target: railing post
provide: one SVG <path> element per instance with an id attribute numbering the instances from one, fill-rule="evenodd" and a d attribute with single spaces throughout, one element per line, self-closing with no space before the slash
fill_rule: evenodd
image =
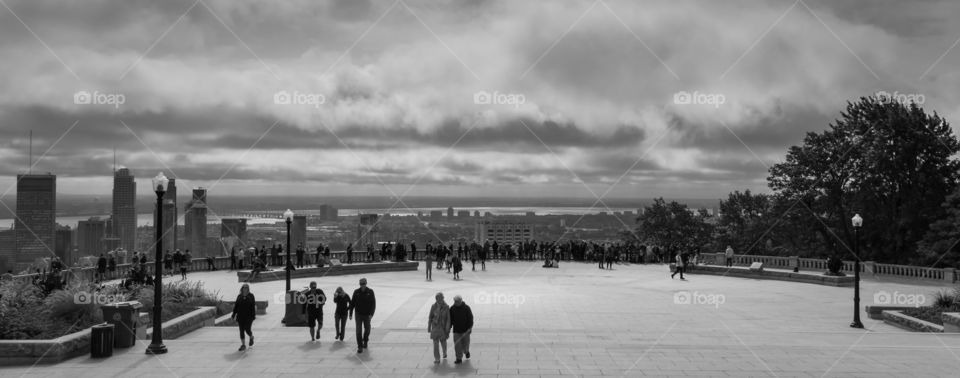
<path id="1" fill-rule="evenodd" d="M 942 269 L 943 275 L 943 281 L 950 283 L 952 283 L 956 281 L 956 270 L 953 268 L 944 268 Z"/>

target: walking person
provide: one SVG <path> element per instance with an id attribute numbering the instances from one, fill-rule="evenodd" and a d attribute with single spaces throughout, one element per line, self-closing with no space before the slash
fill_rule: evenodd
<path id="1" fill-rule="evenodd" d="M 301 268 L 301 270 L 304 266 L 304 260 L 305 252 L 306 252 L 303 247 L 302 244 L 298 244 L 298 246 L 296 250 L 296 260 L 297 268 Z"/>
<path id="2" fill-rule="evenodd" d="M 470 344 L 470 337 L 474 323 L 472 311 L 468 305 L 463 301 L 460 295 L 454 296 L 454 304 L 450 308 L 450 322 L 452 327 L 454 339 L 454 346 L 456 358 L 455 364 L 461 364 L 464 356 L 470 360 L 470 354 L 469 350 Z"/>
<path id="3" fill-rule="evenodd" d="M 231 247 L 230 258 L 231 265 L 230 266 L 230 270 L 236 270 L 237 268 L 237 262 L 236 247 Z"/>
<path id="4" fill-rule="evenodd" d="M 188 268 L 192 263 L 192 256 L 188 248 L 183 256 L 182 262 L 180 268 L 181 276 L 182 280 L 187 280 L 187 275 Z"/>
<path id="5" fill-rule="evenodd" d="M 436 301 L 431 308 L 428 319 L 428 332 L 433 343 L 433 350 L 435 359 L 434 363 L 439 365 L 441 356 L 440 351 L 442 347 L 442 358 L 447 359 L 447 340 L 449 339 L 451 326 L 450 308 L 445 301 L 442 292 L 438 292 L 435 297 Z"/>
<path id="6" fill-rule="evenodd" d="M 728 267 L 732 267 L 733 265 L 734 250 L 733 249 L 730 245 L 728 245 L 725 251 L 725 255 L 726 265 Z"/>
<path id="7" fill-rule="evenodd" d="M 318 289 L 316 281 L 311 281 L 309 285 L 309 289 L 305 294 L 305 301 L 304 306 L 307 314 L 309 330 L 312 342 L 320 339 L 320 331 L 323 326 L 323 306 L 326 301 L 326 297 L 322 289 Z M 316 332 L 314 333 L 315 325 L 316 323 Z"/>
<path id="8" fill-rule="evenodd" d="M 249 347 L 254 346 L 254 337 L 252 333 L 252 323 L 256 317 L 256 308 L 255 297 L 250 291 L 248 283 L 241 286 L 240 293 L 235 302 L 231 318 L 237 321 L 240 333 L 241 345 L 238 351 L 244 351 L 247 347 L 244 336 L 249 335 L 250 339 Z"/>
<path id="9" fill-rule="evenodd" d="M 351 302 L 351 298 L 345 292 L 342 287 L 338 287 L 335 292 L 334 298 L 333 300 L 336 305 L 335 314 L 335 326 L 337 334 L 336 339 L 343 341 L 345 333 L 346 321 L 348 316 L 348 312 Z"/>
<path id="10" fill-rule="evenodd" d="M 460 275 L 459 274 L 462 270 L 463 268 L 462 263 L 460 257 L 454 255 L 453 260 L 453 274 L 454 280 L 458 280 L 460 279 Z"/>
<path id="11" fill-rule="evenodd" d="M 681 274 L 680 275 L 680 280 L 685 280 L 683 275 L 684 271 L 684 258 L 680 252 L 678 251 L 675 256 L 675 271 L 671 275 L 672 280 L 677 273 Z"/>
<path id="12" fill-rule="evenodd" d="M 424 258 L 426 270 L 426 281 L 432 281 L 433 259 L 432 253 L 428 252 L 426 252 Z"/>
<path id="13" fill-rule="evenodd" d="M 359 281 L 360 288 L 356 289 L 353 293 L 348 315 L 352 318 L 356 314 L 355 327 L 356 325 L 356 335 L 358 346 L 358 353 L 362 353 L 364 348 L 368 348 L 369 335 L 371 331 L 371 320 L 375 312 L 376 306 L 376 301 L 374 291 L 367 287 L 367 279 L 362 277 Z"/>

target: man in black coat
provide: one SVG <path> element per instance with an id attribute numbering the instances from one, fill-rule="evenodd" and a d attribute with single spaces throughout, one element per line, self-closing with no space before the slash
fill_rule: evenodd
<path id="1" fill-rule="evenodd" d="M 469 306 L 464 303 L 461 296 L 458 295 L 454 297 L 454 303 L 450 308 L 450 318 L 453 331 L 455 351 L 456 357 L 455 364 L 461 364 L 463 355 L 470 360 L 470 354 L 469 350 L 470 344 L 470 336 L 472 332 L 473 323 L 473 316 L 472 311 Z"/>
<path id="2" fill-rule="evenodd" d="M 364 277 L 359 280 L 360 287 L 354 291 L 349 310 L 349 317 L 353 317 L 356 312 L 356 337 L 358 344 L 358 353 L 362 353 L 364 348 L 368 348 L 368 341 L 371 328 L 371 320 L 375 312 L 376 306 L 376 300 L 373 290 L 367 287 L 367 281 Z"/>

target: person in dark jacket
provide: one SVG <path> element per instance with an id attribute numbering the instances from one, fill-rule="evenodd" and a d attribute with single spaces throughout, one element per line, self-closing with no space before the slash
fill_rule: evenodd
<path id="1" fill-rule="evenodd" d="M 346 294 L 342 287 L 338 287 L 335 292 L 334 299 L 334 303 L 336 304 L 335 317 L 335 324 L 337 335 L 335 338 L 343 341 L 345 333 L 346 321 L 348 316 L 348 312 L 351 302 L 350 296 Z"/>
<path id="2" fill-rule="evenodd" d="M 326 302 L 326 298 L 325 294 L 322 290 L 317 288 L 316 282 L 312 281 L 309 285 L 309 289 L 305 294 L 304 308 L 308 318 L 308 324 L 312 342 L 320 338 L 320 331 L 323 326 L 323 306 Z M 316 332 L 314 335 L 314 326 L 316 323 Z"/>
<path id="3" fill-rule="evenodd" d="M 469 350 L 470 344 L 470 336 L 472 332 L 472 328 L 474 323 L 472 311 L 469 306 L 464 303 L 461 296 L 458 295 L 454 297 L 454 304 L 450 308 L 450 322 L 453 330 L 454 338 L 454 346 L 456 357 L 455 364 L 461 364 L 463 355 L 470 360 L 470 354 Z"/>
<path id="4" fill-rule="evenodd" d="M 356 337 L 358 345 L 358 353 L 362 353 L 364 348 L 368 348 L 368 341 L 371 328 L 371 320 L 375 312 L 376 306 L 376 300 L 373 290 L 367 287 L 367 279 L 362 277 L 359 281 L 360 287 L 354 291 L 349 309 L 349 316 L 352 318 L 356 313 Z"/>
<path id="5" fill-rule="evenodd" d="M 250 335 L 250 341 L 249 346 L 254 346 L 254 337 L 252 333 L 252 323 L 256 317 L 256 303 L 254 295 L 250 291 L 248 284 L 243 284 L 239 294 L 235 302 L 231 318 L 235 320 L 239 327 L 241 343 L 240 351 L 246 350 L 245 336 Z"/>

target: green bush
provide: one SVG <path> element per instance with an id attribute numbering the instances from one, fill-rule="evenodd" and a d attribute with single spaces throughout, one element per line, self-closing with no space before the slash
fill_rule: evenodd
<path id="1" fill-rule="evenodd" d="M 54 339 L 70 333 L 78 331 L 103 322 L 100 304 L 123 301 L 140 301 L 144 307 L 140 311 L 152 313 L 154 289 L 148 286 L 125 289 L 117 285 L 106 286 L 97 290 L 98 286 L 85 281 L 75 280 L 63 290 L 57 290 L 45 296 L 41 289 L 29 282 L 4 282 L 0 287 L 0 339 Z M 231 310 L 221 301 L 219 292 L 207 292 L 201 283 L 177 282 L 165 284 L 163 292 L 163 310 L 160 321 L 166 321 L 190 312 L 199 306 L 216 306 L 218 316 L 225 314 Z M 82 294 L 98 296 L 89 302 L 77 301 L 77 295 Z"/>

